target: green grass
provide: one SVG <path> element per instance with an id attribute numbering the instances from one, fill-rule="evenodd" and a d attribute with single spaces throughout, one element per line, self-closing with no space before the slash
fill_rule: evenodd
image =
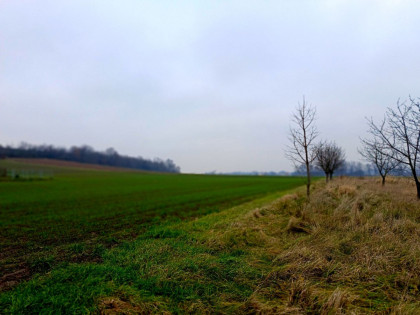
<path id="1" fill-rule="evenodd" d="M 304 181 L 302 178 L 280 177 L 253 177 L 158 174 L 154 173 L 95 171 L 60 168 L 54 167 L 54 179 L 48 180 L 20 181 L 0 181 L 0 273 L 6 276 L 2 284 L 2 289 L 7 289 L 23 279 L 27 279 L 38 273 L 42 274 L 63 263 L 98 262 L 102 260 L 102 254 L 106 249 L 117 245 L 124 241 L 133 239 L 140 235 L 151 235 L 155 238 L 169 238 L 174 232 L 160 232 L 152 227 L 181 220 L 191 219 L 215 212 L 261 197 L 302 185 Z M 6 160 L 0 162 L 0 167 L 32 168 L 37 167 Z"/>
<path id="2" fill-rule="evenodd" d="M 103 253 L 101 263 L 68 264 L 59 266 L 46 275 L 41 275 L 0 296 L 0 306 L 11 313 L 85 313 L 96 312 L 100 309 L 115 308 L 115 301 L 125 312 L 136 311 L 161 313 L 166 311 L 175 313 L 202 312 L 210 309 L 215 312 L 225 312 L 238 310 L 238 302 L 244 303 L 252 293 L 255 285 L 268 270 L 267 266 L 249 264 L 250 252 L 244 245 L 248 237 L 241 238 L 220 243 L 217 234 L 228 229 L 232 221 L 253 209 L 264 205 L 282 195 L 278 193 L 211 215 L 207 215 L 197 220 L 160 225 L 153 228 L 133 241 L 125 242 Z M 225 298 L 235 303 L 226 303 Z"/>
<path id="3" fill-rule="evenodd" d="M 177 214 L 168 214 L 166 218 L 144 222 L 138 233 L 128 236 L 121 230 L 99 237 L 49 247 L 45 252 L 30 256 L 32 260 L 28 262 L 34 271 L 33 277 L 0 294 L 0 312 L 8 314 L 59 313 L 77 314 L 90 313 L 119 314 L 180 313 L 293 314 L 417 314 L 420 307 L 420 248 L 418 240 L 420 233 L 419 207 L 413 191 L 413 183 L 403 178 L 391 179 L 384 188 L 377 179 L 343 178 L 329 183 L 319 182 L 314 185 L 310 200 L 306 199 L 304 186 L 286 194 L 286 190 L 257 194 L 250 201 L 200 216 L 191 209 L 182 221 Z M 214 181 L 233 180 L 229 177 L 207 177 Z M 237 178 L 237 180 L 273 180 L 261 178 Z M 191 180 L 195 176 L 185 176 Z"/>

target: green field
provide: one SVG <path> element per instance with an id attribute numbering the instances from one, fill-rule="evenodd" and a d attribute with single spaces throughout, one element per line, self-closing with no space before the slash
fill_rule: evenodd
<path id="1" fill-rule="evenodd" d="M 101 265 L 105 251 L 121 244 L 152 233 L 154 238 L 167 237 L 172 231 L 160 232 L 155 228 L 183 220 L 190 220 L 262 197 L 273 196 L 280 192 L 300 186 L 305 182 L 302 178 L 282 177 L 222 176 L 161 174 L 124 171 L 104 171 L 28 165 L 3 159 L 0 167 L 52 169 L 55 175 L 52 179 L 40 180 L 0 180 L 0 254 L 1 290 L 10 291 L 18 283 L 49 272 L 68 264 L 96 263 Z"/>
<path id="2" fill-rule="evenodd" d="M 11 314 L 225 314 L 417 314 L 420 307 L 420 248 L 419 244 L 420 218 L 414 183 L 406 178 L 390 178 L 384 188 L 377 178 L 337 178 L 327 184 L 323 181 L 315 182 L 311 191 L 311 198 L 307 200 L 302 178 L 170 175 L 123 171 L 96 171 L 71 168 L 55 168 L 53 180 L 13 180 L 4 178 L 0 181 L 1 271 L 0 313 Z M 29 167 L 6 161 L 1 161 L 0 167 Z"/>

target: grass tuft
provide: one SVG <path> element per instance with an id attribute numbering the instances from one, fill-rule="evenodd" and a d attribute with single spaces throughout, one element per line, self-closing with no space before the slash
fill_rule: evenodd
<path id="1" fill-rule="evenodd" d="M 302 220 L 304 219 L 301 218 L 291 217 L 286 227 L 286 231 L 290 233 L 303 233 L 310 234 L 310 227 L 308 223 Z"/>

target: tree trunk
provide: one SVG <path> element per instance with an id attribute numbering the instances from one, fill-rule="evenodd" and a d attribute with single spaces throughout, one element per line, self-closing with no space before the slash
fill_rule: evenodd
<path id="1" fill-rule="evenodd" d="M 325 173 L 326 177 L 326 183 L 330 182 L 329 181 L 329 174 L 327 173 Z"/>
<path id="2" fill-rule="evenodd" d="M 410 164 L 410 166 L 414 180 L 416 184 L 417 192 L 417 197 L 419 201 L 420 199 L 420 182 L 418 178 L 416 169 L 413 165 L 413 164 Z M 411 163 L 411 161 L 409 162 Z"/>
<path id="3" fill-rule="evenodd" d="M 382 186 L 385 186 L 385 182 L 386 176 L 382 176 Z"/>
<path id="4" fill-rule="evenodd" d="M 306 162 L 307 176 L 307 195 L 308 199 L 310 195 L 310 188 L 311 180 L 310 171 L 309 162 Z"/>

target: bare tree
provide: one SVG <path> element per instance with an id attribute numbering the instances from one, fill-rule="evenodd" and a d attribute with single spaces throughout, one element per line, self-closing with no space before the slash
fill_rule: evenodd
<path id="1" fill-rule="evenodd" d="M 291 125 L 289 140 L 291 141 L 291 145 L 287 148 L 286 155 L 295 165 L 304 164 L 306 168 L 307 178 L 307 196 L 310 197 L 310 190 L 311 180 L 310 167 L 316 156 L 314 141 L 318 134 L 315 124 L 316 112 L 315 108 L 307 104 L 304 97 L 302 104 L 299 103 L 295 113 L 292 116 L 293 128 Z"/>
<path id="2" fill-rule="evenodd" d="M 384 145 L 379 143 L 378 139 L 369 140 L 371 139 L 361 139 L 362 144 L 362 148 L 358 150 L 359 154 L 360 154 L 364 157 L 366 161 L 370 162 L 375 165 L 382 179 L 382 186 L 385 186 L 386 177 L 390 172 L 397 168 L 400 164 L 393 156 L 393 152 L 389 150 L 388 154 L 381 153 L 384 151 Z"/>
<path id="3" fill-rule="evenodd" d="M 335 171 L 344 165 L 345 161 L 345 156 L 344 152 L 341 147 L 337 146 L 334 142 L 321 142 L 316 148 L 316 165 L 322 169 L 325 173 L 327 182 L 332 179 L 332 177 Z"/>
<path id="4" fill-rule="evenodd" d="M 388 108 L 384 118 L 380 124 L 375 124 L 372 119 L 368 120 L 370 130 L 369 131 L 373 138 L 379 140 L 379 146 L 377 147 L 380 153 L 390 158 L 401 164 L 405 164 L 410 170 L 416 185 L 418 198 L 420 201 L 420 182 L 418 177 L 420 157 L 420 102 L 410 97 L 409 100 L 401 103 L 398 100 L 396 109 Z"/>

